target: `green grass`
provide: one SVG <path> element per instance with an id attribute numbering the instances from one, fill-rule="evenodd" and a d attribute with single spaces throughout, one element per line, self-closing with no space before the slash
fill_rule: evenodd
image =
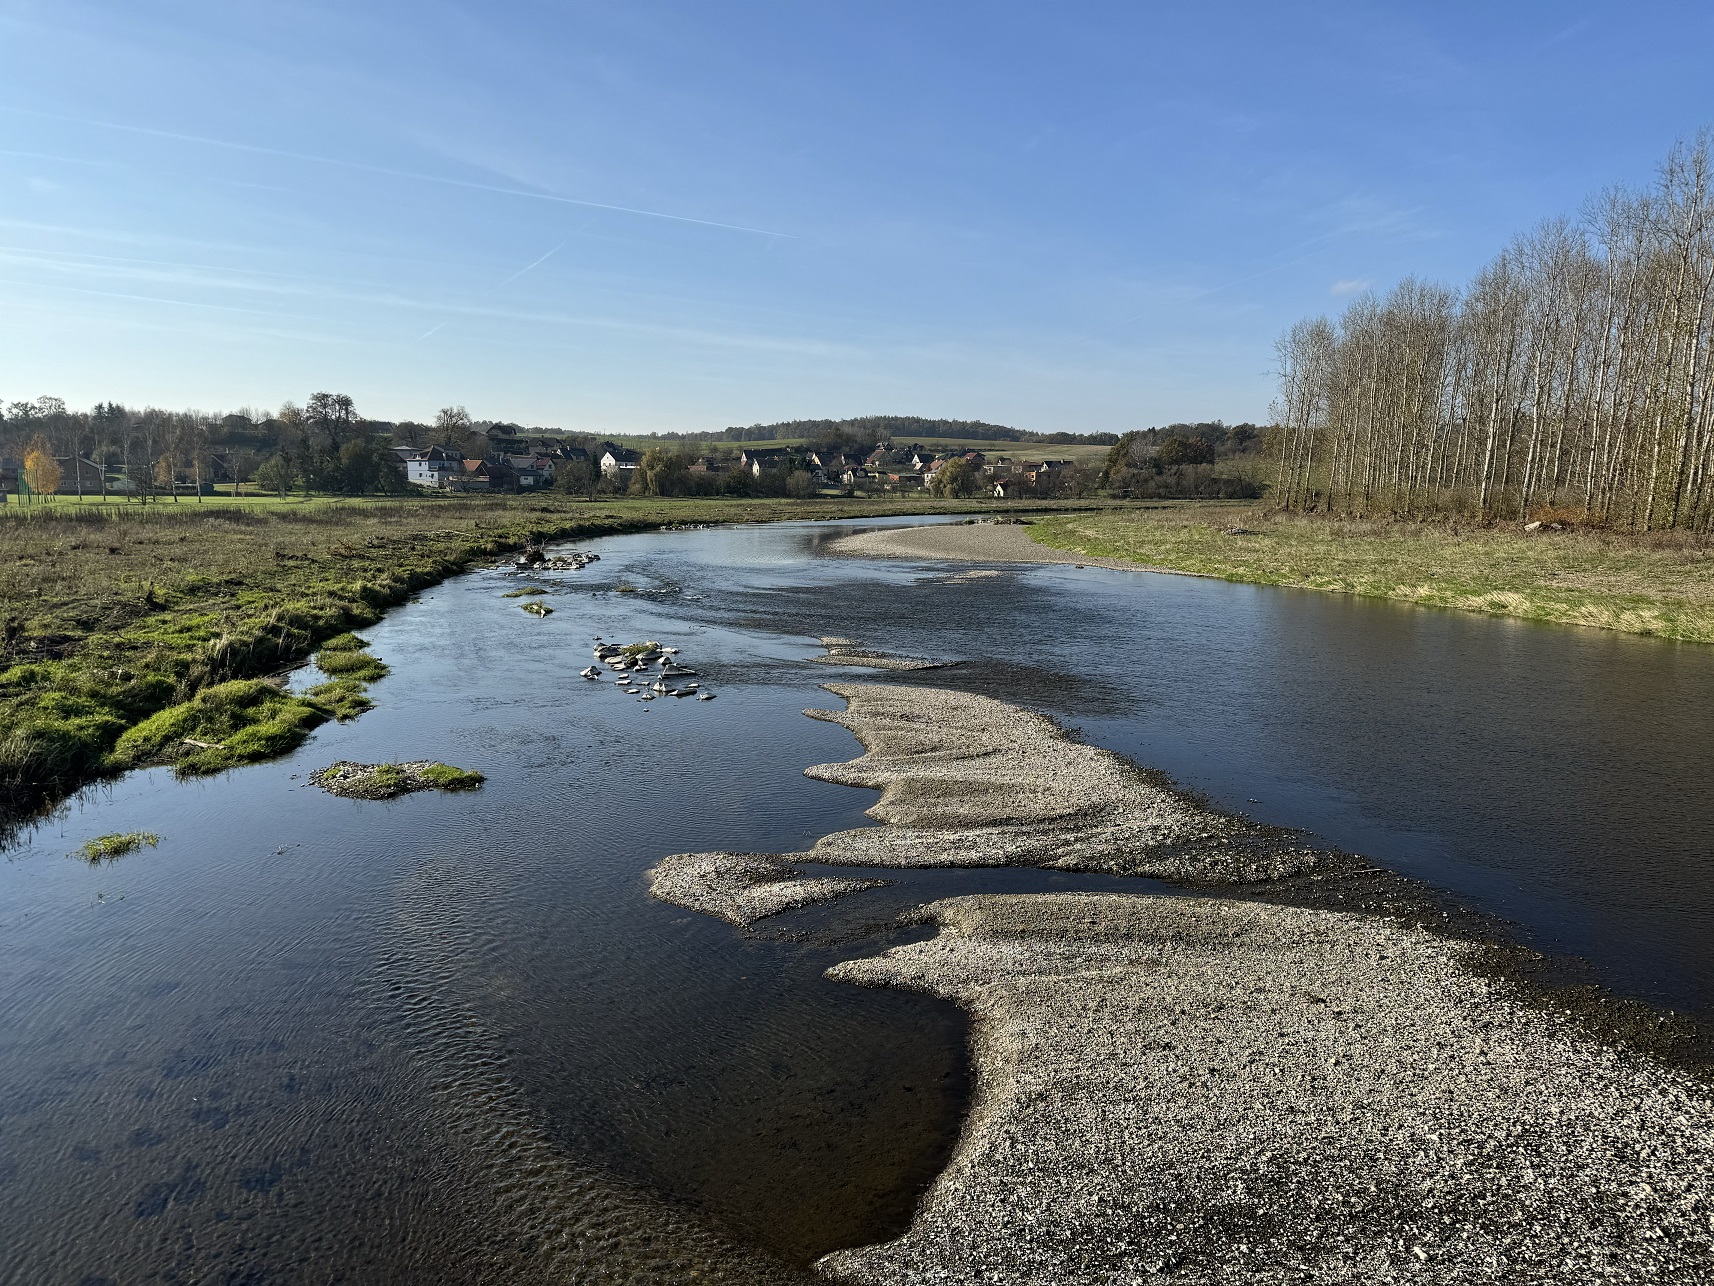
<path id="1" fill-rule="evenodd" d="M 485 775 L 478 771 L 461 769 L 444 763 L 436 762 L 421 770 L 421 775 L 438 789 L 449 791 L 463 791 L 476 789 L 485 782 Z"/>
<path id="2" fill-rule="evenodd" d="M 380 679 L 389 673 L 389 667 L 383 662 L 363 651 L 329 650 L 325 648 L 315 654 L 315 664 L 326 674 L 334 678 L 353 679 L 366 682 Z"/>
<path id="3" fill-rule="evenodd" d="M 347 722 L 374 707 L 375 701 L 367 695 L 367 683 L 351 678 L 341 678 L 310 687 L 303 694 L 306 699 L 321 707 L 339 722 Z"/>
<path id="4" fill-rule="evenodd" d="M 1681 534 L 1625 535 L 1585 530 L 1525 534 L 1515 526 L 1489 528 L 1385 521 L 1341 521 L 1296 515 L 1271 515 L 1254 506 L 1192 504 L 1044 517 L 1030 527 L 1031 536 L 1046 545 L 1089 556 L 1122 558 L 1147 566 L 1209 575 L 1232 581 L 1298 587 L 1697 642 L 1714 642 L 1714 542 Z"/>
<path id="5" fill-rule="evenodd" d="M 160 837 L 154 833 L 137 831 L 104 835 L 85 841 L 74 855 L 94 865 L 115 860 L 141 847 L 155 847 L 160 843 Z"/>
<path id="6" fill-rule="evenodd" d="M 540 587 L 531 586 L 507 591 L 501 597 L 512 598 L 536 596 L 544 595 L 547 591 Z"/>
<path id="7" fill-rule="evenodd" d="M 408 774 L 396 763 L 383 763 L 374 766 L 369 775 L 370 783 L 379 791 L 390 793 L 399 792 L 409 787 Z"/>
<path id="8" fill-rule="evenodd" d="M 554 609 L 544 603 L 532 600 L 521 605 L 522 610 L 540 617 L 544 617 L 553 613 Z"/>
<path id="9" fill-rule="evenodd" d="M 204 689 L 187 701 L 167 708 L 122 733 L 114 746 L 111 759 L 116 766 L 131 767 L 171 763 L 179 776 L 205 775 L 285 754 L 303 742 L 311 729 L 328 719 L 329 713 L 313 701 L 285 693 L 273 685 L 259 680 L 234 680 Z"/>

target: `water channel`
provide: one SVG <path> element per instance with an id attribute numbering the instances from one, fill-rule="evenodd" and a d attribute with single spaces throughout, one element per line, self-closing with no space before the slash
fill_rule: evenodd
<path id="1" fill-rule="evenodd" d="M 393 669 L 360 721 L 324 727 L 293 757 L 199 782 L 146 771 L 86 792 L 0 856 L 0 1283 L 672 1280 L 741 1246 L 792 1274 L 828 1250 L 896 1232 L 952 1147 L 967 1095 L 961 1017 L 937 1001 L 828 983 L 824 968 L 918 933 L 889 924 L 907 906 L 966 891 L 1159 886 L 1030 871 L 891 872 L 891 887 L 773 920 L 751 934 L 650 900 L 641 873 L 664 854 L 692 850 L 790 851 L 857 824 L 873 796 L 802 777 L 803 767 L 859 753 L 845 730 L 800 716 L 827 680 L 889 678 L 811 663 L 823 633 L 960 664 L 912 679 L 970 688 L 1034 707 L 1239 812 L 1309 830 L 1509 920 L 1532 946 L 1586 957 L 1595 976 L 1623 993 L 1704 1015 L 1714 1006 L 1714 648 L 1182 577 L 1040 565 L 954 582 L 956 567 L 829 557 L 828 543 L 866 523 L 739 527 L 610 538 L 585 571 L 542 576 L 552 616 L 525 616 L 497 570 L 436 586 L 365 634 Z M 577 677 L 594 636 L 673 643 L 718 699 L 643 703 Z M 441 759 L 488 774 L 479 795 L 341 801 L 306 785 L 309 771 L 337 759 Z M 138 828 L 160 833 L 162 845 L 97 868 L 66 857 L 85 837 Z"/>

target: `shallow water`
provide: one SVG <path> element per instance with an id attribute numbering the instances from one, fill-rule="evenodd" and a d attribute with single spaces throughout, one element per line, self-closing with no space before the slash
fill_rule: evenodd
<path id="1" fill-rule="evenodd" d="M 1714 990 L 1714 753 L 1704 732 L 1714 701 L 1714 649 L 1187 578 L 1041 566 L 950 584 L 951 567 L 824 558 L 825 543 L 854 526 L 804 524 L 661 533 L 598 542 L 599 564 L 542 578 L 556 613 L 537 621 L 500 593 L 517 581 L 485 571 L 437 587 L 366 633 L 394 673 L 373 688 L 379 707 L 351 725 L 325 727 L 292 758 L 192 784 L 150 771 L 88 793 L 5 853 L 0 873 L 0 1273 L 3 1282 L 664 1280 L 734 1262 L 719 1234 L 788 1265 L 897 1229 L 947 1154 L 966 1095 L 959 1015 L 927 998 L 829 984 L 821 970 L 909 934 L 885 922 L 918 901 L 976 890 L 1157 886 L 1029 871 L 892 873 L 892 887 L 764 923 L 753 935 L 649 900 L 641 873 L 664 853 L 698 849 L 789 851 L 863 819 L 872 795 L 802 777 L 802 767 L 859 752 L 844 730 L 799 716 L 828 679 L 881 677 L 809 663 L 821 633 L 963 663 L 912 679 L 973 688 L 1035 706 L 1240 811 L 1319 834 L 1515 920 L 1538 946 L 1588 955 L 1601 978 L 1631 993 L 1705 1013 Z M 579 677 L 593 635 L 677 644 L 718 700 L 640 702 Z M 304 784 L 326 762 L 426 757 L 483 770 L 490 782 L 477 796 L 416 795 L 388 803 L 336 800 Z M 95 869 L 64 856 L 90 835 L 133 828 L 161 832 L 163 844 Z"/>

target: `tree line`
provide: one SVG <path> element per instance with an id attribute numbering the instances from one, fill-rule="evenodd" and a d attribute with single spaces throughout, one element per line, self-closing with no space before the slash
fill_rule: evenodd
<path id="1" fill-rule="evenodd" d="M 348 395 L 318 391 L 301 407 L 289 401 L 275 413 L 244 411 L 224 414 L 127 407 L 115 402 L 100 403 L 88 411 L 70 411 L 58 397 L 9 402 L 0 411 L 0 456 L 19 461 L 19 494 L 113 496 L 145 502 L 188 492 L 199 496 L 218 482 L 250 482 L 281 493 L 298 487 L 328 494 L 358 495 L 398 493 L 406 489 L 405 473 L 391 446 L 391 427 L 362 418 Z"/>
<path id="2" fill-rule="evenodd" d="M 1280 382 L 1270 449 L 1276 456 L 1275 500 L 1285 507 L 1358 516 L 1460 514 L 1483 520 L 1561 518 L 1633 530 L 1707 529 L 1714 525 L 1714 407 L 1708 392 L 1714 341 L 1714 137 L 1707 132 L 1674 146 L 1647 190 L 1610 189 L 1588 204 L 1580 221 L 1554 219 L 1515 239 L 1462 290 L 1410 278 L 1383 297 L 1358 296 L 1335 323 L 1323 317 L 1298 322 L 1277 342 Z"/>

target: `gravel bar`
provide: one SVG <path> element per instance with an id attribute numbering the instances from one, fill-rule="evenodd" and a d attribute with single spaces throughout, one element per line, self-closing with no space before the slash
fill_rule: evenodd
<path id="1" fill-rule="evenodd" d="M 1025 525 L 981 522 L 968 524 L 960 523 L 881 529 L 844 536 L 829 543 L 827 551 L 838 556 L 856 557 L 1020 563 L 1046 563 L 1094 566 L 1118 570 L 1162 570 L 1123 560 L 1075 554 L 1041 545 L 1031 538 Z"/>
<path id="2" fill-rule="evenodd" d="M 866 750 L 857 760 L 807 769 L 813 777 L 882 791 L 870 814 L 887 825 L 829 835 L 802 855 L 681 855 L 658 866 L 657 895 L 738 922 L 752 892 L 794 881 L 791 860 L 887 867 L 1016 864 L 1163 877 L 1222 896 L 1098 893 L 987 894 L 936 901 L 920 911 L 937 935 L 829 969 L 832 980 L 918 991 L 957 1003 L 970 1014 L 977 1097 L 952 1161 L 920 1202 L 911 1229 L 894 1241 L 836 1252 L 817 1263 L 823 1277 L 857 1286 L 918 1284 L 1350 1283 L 1684 1284 L 1714 1280 L 1714 1111 L 1707 1083 L 1494 970 L 1495 944 L 1424 926 L 1424 907 L 1408 889 L 1377 900 L 1399 914 L 1278 903 L 1282 890 L 1355 889 L 1387 875 L 1354 856 L 1312 849 L 1297 835 L 1216 813 L 1118 756 L 1075 742 L 1047 718 L 983 696 L 890 684 L 829 684 L 848 709 L 805 712 L 852 729 Z"/>
<path id="3" fill-rule="evenodd" d="M 1704 1085 L 1599 1042 L 1564 1017 L 1513 1003 L 1460 959 L 1470 947 L 1383 918 L 1209 898 L 1044 893 L 969 897 L 931 904 L 939 936 L 830 970 L 839 981 L 910 988 L 955 1001 L 972 1014 L 979 1098 L 953 1161 L 921 1203 L 911 1231 L 892 1243 L 834 1253 L 818 1265 L 831 1278 L 858 1284 L 981 1283 L 1682 1283 L 1713 1281 L 1714 1115 Z"/>
<path id="4" fill-rule="evenodd" d="M 806 775 L 827 781 L 882 790 L 881 800 L 867 812 L 890 825 L 835 833 L 820 840 L 801 860 L 846 865 L 895 867 L 1026 865 L 1200 882 L 1256 881 L 1339 867 L 1353 860 L 1312 848 L 1294 834 L 1211 812 L 1110 752 L 1078 743 L 1047 718 L 985 696 L 924 687 L 831 683 L 824 688 L 849 702 L 845 711 L 809 710 L 807 715 L 850 728 L 868 752 L 852 762 L 811 766 Z"/>
<path id="5" fill-rule="evenodd" d="M 720 918 L 741 928 L 775 914 L 885 885 L 886 880 L 862 879 L 805 878 L 801 873 L 773 855 L 714 852 L 673 855 L 649 870 L 650 893 L 658 899 Z"/>

